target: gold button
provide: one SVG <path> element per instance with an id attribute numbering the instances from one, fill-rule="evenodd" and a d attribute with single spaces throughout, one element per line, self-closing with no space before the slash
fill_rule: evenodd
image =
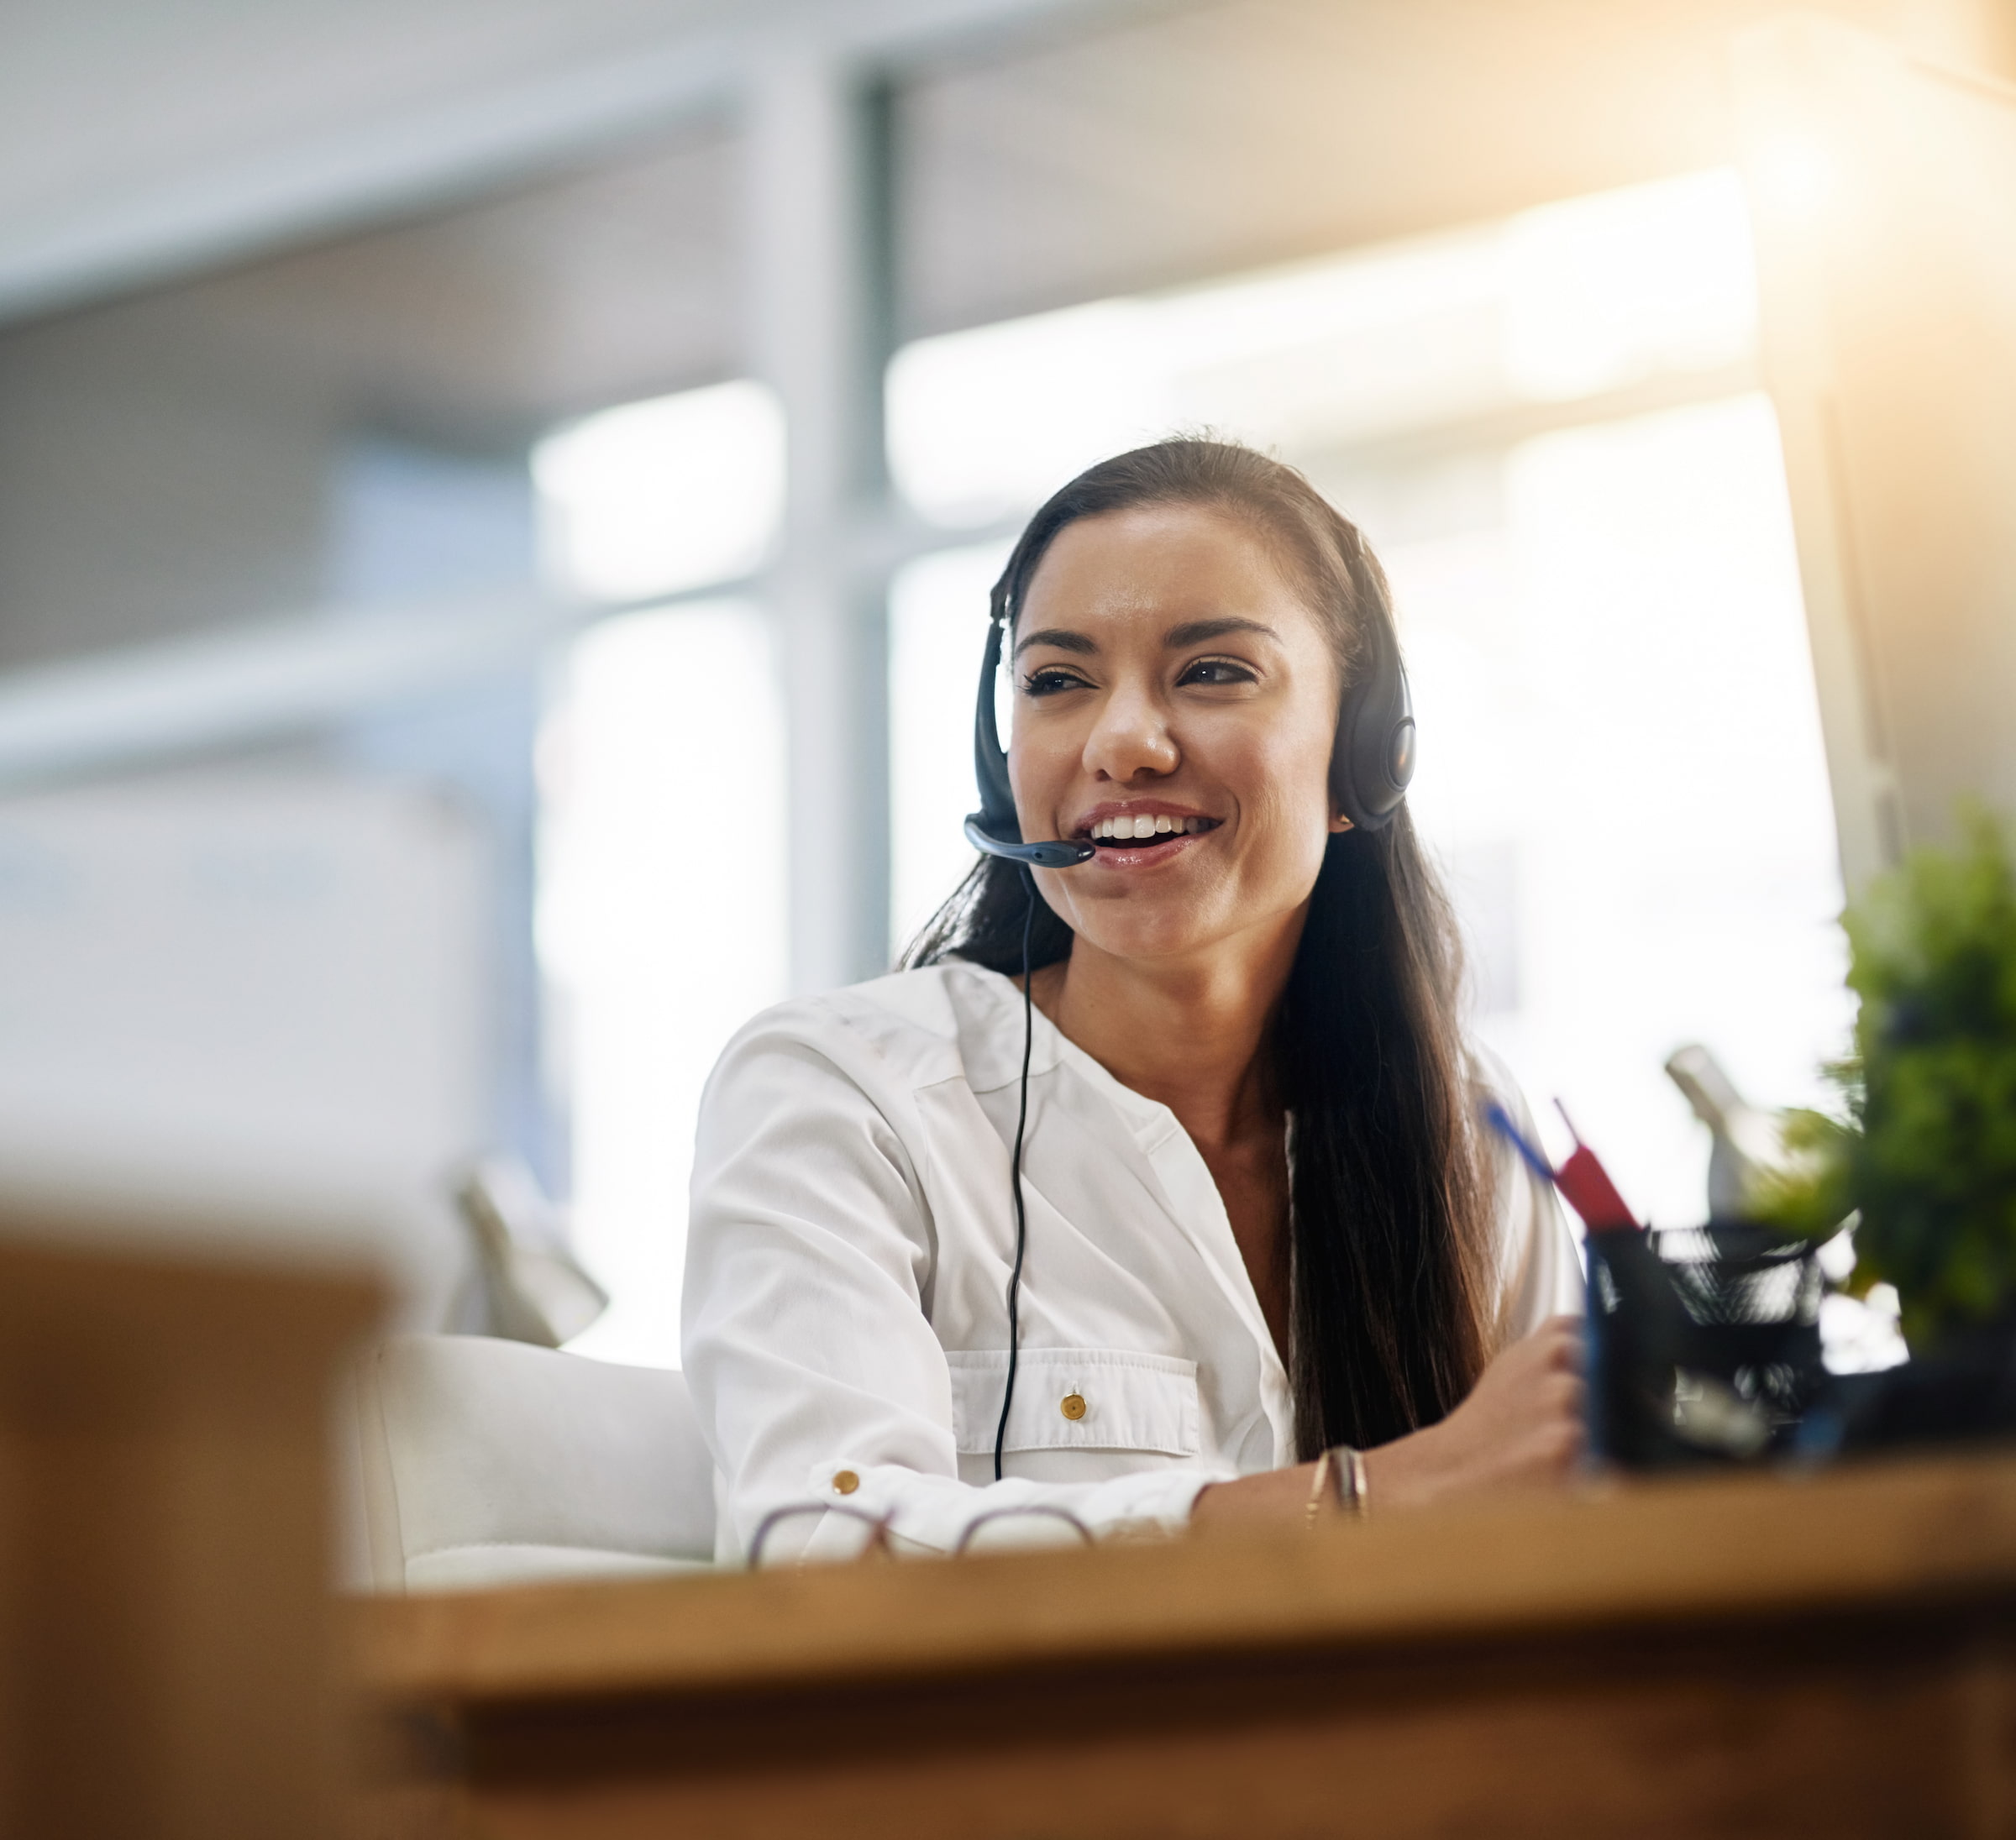
<path id="1" fill-rule="evenodd" d="M 832 1482 L 836 1491 L 843 1495 L 850 1495 L 858 1490 L 860 1480 L 857 1473 L 850 1470 L 843 1470 L 835 1473 Z"/>
<path id="2" fill-rule="evenodd" d="M 1060 1409 L 1066 1418 L 1074 1422 L 1083 1419 L 1087 1411 L 1087 1404 L 1082 1395 L 1074 1392 L 1065 1396 L 1062 1401 Z"/>

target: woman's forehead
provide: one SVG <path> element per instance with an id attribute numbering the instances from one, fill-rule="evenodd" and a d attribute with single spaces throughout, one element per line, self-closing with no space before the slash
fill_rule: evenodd
<path id="1" fill-rule="evenodd" d="M 1059 532 L 1040 561 L 1021 601 L 1016 626 L 1026 636 L 1048 627 L 1159 642 L 1172 626 L 1242 618 L 1267 629 L 1286 646 L 1319 633 L 1316 618 L 1263 539 L 1242 520 L 1212 507 L 1157 504 L 1079 519 Z"/>

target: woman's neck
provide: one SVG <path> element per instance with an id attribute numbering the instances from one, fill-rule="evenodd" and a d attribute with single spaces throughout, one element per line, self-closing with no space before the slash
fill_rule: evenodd
<path id="1" fill-rule="evenodd" d="M 1035 973 L 1034 1000 L 1058 1030 L 1129 1088 L 1167 1105 L 1206 1155 L 1257 1133 L 1278 1132 L 1283 1115 L 1263 1051 L 1300 939 L 1303 915 L 1299 912 L 1180 960 L 1128 960 L 1107 955 L 1079 937 L 1068 958 Z"/>

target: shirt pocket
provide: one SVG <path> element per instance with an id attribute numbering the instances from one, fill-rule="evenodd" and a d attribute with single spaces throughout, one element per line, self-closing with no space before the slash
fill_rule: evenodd
<path id="1" fill-rule="evenodd" d="M 1188 1457 L 1200 1454 L 1200 1409 L 1196 1363 L 1179 1358 L 1113 1350 L 1023 1349 L 1017 1360 L 1014 1397 L 1003 1444 L 1004 1451 L 1050 1449 L 1122 1450 Z M 1005 1350 L 948 1351 L 956 1448 L 962 1456 L 993 1453 L 1008 1369 Z"/>

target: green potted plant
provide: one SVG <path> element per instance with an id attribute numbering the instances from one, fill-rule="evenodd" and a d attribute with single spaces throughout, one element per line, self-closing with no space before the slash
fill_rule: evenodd
<path id="1" fill-rule="evenodd" d="M 1840 1115 L 1795 1112 L 1787 1121 L 1788 1147 L 1798 1153 L 1797 1166 L 1764 1182 L 1756 1212 L 1789 1233 L 1820 1235 L 1856 1212 L 1855 1292 L 1888 1282 L 1901 1298 L 1903 1329 L 1914 1355 L 2016 1330 L 2016 877 L 2008 828 L 1982 809 L 1961 813 L 1958 842 L 1950 849 L 1921 848 L 1869 890 L 1845 918 L 1852 956 L 1848 983 L 1861 1000 L 1853 1058 L 1831 1070 L 1845 1100 Z"/>

